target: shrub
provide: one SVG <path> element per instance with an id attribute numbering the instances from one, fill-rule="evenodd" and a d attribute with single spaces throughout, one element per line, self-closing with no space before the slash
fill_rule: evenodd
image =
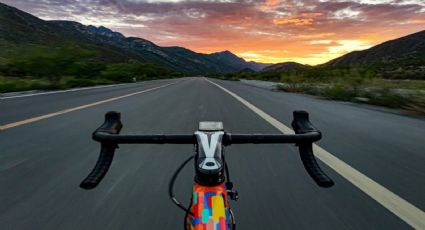
<path id="1" fill-rule="evenodd" d="M 356 97 L 356 95 L 354 91 L 345 85 L 343 84 L 335 84 L 331 86 L 323 90 L 324 91 L 320 94 L 323 96 L 330 99 L 341 100 L 349 101 L 353 99 L 352 98 Z"/>
<path id="2" fill-rule="evenodd" d="M 65 88 L 83 87 L 93 86 L 96 85 L 97 82 L 91 79 L 72 79 L 65 81 L 65 85 L 64 83 Z"/>
<path id="3" fill-rule="evenodd" d="M 380 105 L 395 108 L 402 108 L 409 104 L 410 100 L 409 98 L 395 92 L 389 88 L 384 88 L 376 89 L 375 92 L 371 93 L 369 97 L 370 99 L 370 103 L 377 105 Z"/>

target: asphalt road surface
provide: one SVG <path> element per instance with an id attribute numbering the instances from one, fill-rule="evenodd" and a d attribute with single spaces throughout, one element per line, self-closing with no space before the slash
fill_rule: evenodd
<path id="1" fill-rule="evenodd" d="M 167 188 L 170 177 L 179 164 L 192 153 L 193 147 L 180 145 L 122 145 L 117 151 L 113 165 L 103 182 L 95 190 L 85 191 L 77 186 L 93 167 L 98 156 L 99 145 L 91 139 L 91 134 L 103 121 L 104 113 L 111 110 L 121 111 L 124 127 L 121 133 L 193 133 L 200 120 L 222 120 L 226 130 L 235 133 L 280 133 L 278 129 L 234 97 L 204 78 L 184 78 L 186 79 L 154 81 L 111 87 L 2 99 L 0 103 L 0 229 L 154 229 L 169 230 L 182 229 L 184 213 L 172 204 L 167 195 Z M 318 188 L 305 172 L 295 147 L 288 145 L 242 145 L 229 147 L 226 152 L 232 179 L 240 196 L 239 201 L 231 203 L 236 217 L 238 229 L 244 230 L 257 229 L 277 230 L 286 229 L 410 229 L 421 226 L 425 208 L 425 123 L 423 119 L 413 118 L 346 103 L 321 100 L 308 96 L 271 91 L 235 82 L 211 80 L 242 98 L 289 127 L 293 110 L 308 110 L 312 123 L 323 132 L 323 138 L 318 145 L 370 179 L 387 189 L 370 196 L 374 187 L 368 184 L 360 189 L 353 178 L 347 179 L 326 164 L 320 163 L 323 168 L 334 180 L 336 185 L 329 189 Z M 176 183 L 176 194 L 184 203 L 189 200 L 193 178 L 193 167 L 186 167 Z M 403 207 L 408 203 L 413 209 L 395 211 L 388 207 Z M 389 193 L 395 194 L 404 202 L 384 198 Z"/>

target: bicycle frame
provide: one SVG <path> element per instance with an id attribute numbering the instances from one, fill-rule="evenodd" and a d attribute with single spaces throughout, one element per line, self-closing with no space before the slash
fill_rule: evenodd
<path id="1" fill-rule="evenodd" d="M 195 144 L 195 154 L 183 163 L 171 179 L 169 190 L 169 194 L 173 202 L 186 212 L 184 229 L 189 230 L 231 230 L 235 229 L 234 217 L 229 205 L 229 198 L 237 201 L 237 192 L 233 190 L 233 185 L 230 181 L 228 168 L 225 159 L 224 148 L 232 144 L 294 143 L 298 146 L 302 162 L 307 172 L 320 187 L 331 187 L 334 183 L 320 168 L 316 161 L 312 151 L 312 143 L 321 138 L 321 133 L 309 122 L 308 113 L 303 111 L 294 111 L 294 118 L 292 125 L 296 134 L 235 134 L 225 133 L 222 122 L 200 122 L 199 129 L 193 134 L 180 134 L 166 135 L 162 134 L 152 135 L 119 135 L 122 125 L 119 112 L 108 112 L 105 116 L 105 121 L 93 134 L 93 139 L 101 143 L 101 151 L 96 165 L 92 171 L 79 186 L 84 189 L 93 189 L 99 184 L 106 174 L 113 160 L 114 153 L 119 144 Z M 180 170 L 193 158 L 195 163 L 195 182 L 189 209 L 180 204 L 174 196 L 172 187 Z"/>
<path id="2" fill-rule="evenodd" d="M 232 212 L 229 205 L 227 191 L 225 187 L 224 183 L 214 186 L 203 186 L 195 183 L 193 190 L 190 212 L 191 210 L 192 214 L 187 214 L 185 218 L 186 218 L 186 230 L 227 230 L 234 229 L 234 225 L 235 225 Z"/>

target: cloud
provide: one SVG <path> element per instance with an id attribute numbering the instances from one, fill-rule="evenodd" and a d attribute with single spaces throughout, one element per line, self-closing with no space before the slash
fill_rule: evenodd
<path id="1" fill-rule="evenodd" d="M 337 11 L 333 13 L 333 18 L 341 20 L 346 19 L 359 19 L 360 15 L 361 15 L 361 11 L 354 10 L 349 7 L 348 8 L 342 9 Z"/>
<path id="2" fill-rule="evenodd" d="M 267 0 L 0 0 L 5 3 L 19 8 L 47 20 L 57 19 L 78 21 L 84 24 L 103 25 L 129 36 L 138 36 L 165 46 L 183 46 L 199 52 L 214 52 L 222 50 L 230 50 L 249 60 L 272 62 L 289 61 L 298 61 L 310 64 L 319 64 L 344 53 L 369 47 L 375 44 L 421 30 L 425 28 L 425 2 L 421 0 Z"/>
<path id="3" fill-rule="evenodd" d="M 330 44 L 334 41 L 332 40 L 311 40 L 310 43 L 311 44 L 315 45 L 320 44 Z"/>
<path id="4" fill-rule="evenodd" d="M 290 24 L 300 26 L 309 25 L 313 24 L 313 21 L 315 21 L 311 18 L 282 18 L 278 19 L 274 19 L 273 22 L 276 25 L 285 25 Z"/>

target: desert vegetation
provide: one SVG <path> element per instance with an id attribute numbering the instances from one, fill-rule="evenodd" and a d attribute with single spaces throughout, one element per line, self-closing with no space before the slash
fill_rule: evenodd
<path id="1" fill-rule="evenodd" d="M 319 66 L 314 68 L 272 72 L 242 72 L 216 75 L 217 78 L 231 80 L 237 80 L 241 79 L 271 81 L 278 83 L 278 89 L 283 91 L 316 95 L 326 99 L 348 101 L 371 104 L 406 110 L 418 113 L 425 114 L 425 70 L 420 68 L 415 68 L 404 65 L 400 65 L 396 68 L 384 65 L 377 65 L 373 66 L 363 66 L 331 67 Z"/>
<path id="2" fill-rule="evenodd" d="M 0 92 L 8 92 L 41 89 L 65 89 L 75 87 L 80 87 L 104 84 L 122 83 L 129 82 L 163 78 L 178 77 L 184 76 L 181 73 L 157 66 L 157 65 L 142 61 L 129 59 L 127 62 L 115 62 L 108 60 L 102 60 L 95 51 L 88 49 L 72 43 L 66 43 L 53 47 L 34 45 L 14 46 L 9 43 L 5 53 L 0 56 Z"/>

